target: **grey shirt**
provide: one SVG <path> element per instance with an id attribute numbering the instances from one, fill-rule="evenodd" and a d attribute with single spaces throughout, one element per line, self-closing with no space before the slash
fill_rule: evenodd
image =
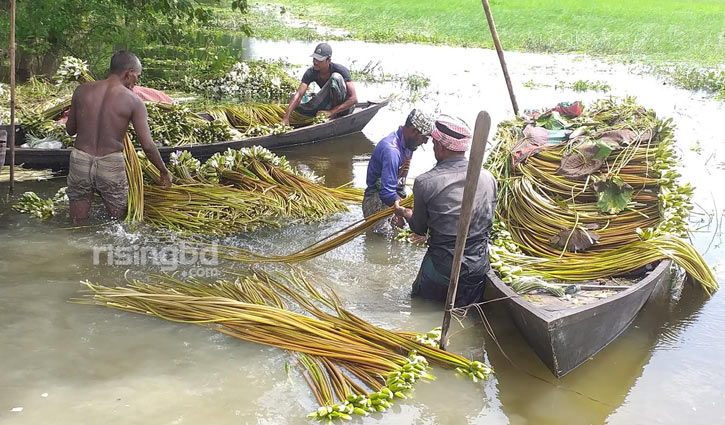
<path id="1" fill-rule="evenodd" d="M 468 162 L 465 157 L 455 157 L 442 160 L 431 170 L 417 177 L 413 186 L 414 202 L 413 215 L 408 222 L 412 231 L 424 235 L 430 229 L 428 244 L 434 265 L 438 271 L 449 276 L 453 259 Z M 488 247 L 488 238 L 496 207 L 497 183 L 493 176 L 487 170 L 481 170 L 463 259 L 460 276 L 484 275 L 489 270 Z"/>

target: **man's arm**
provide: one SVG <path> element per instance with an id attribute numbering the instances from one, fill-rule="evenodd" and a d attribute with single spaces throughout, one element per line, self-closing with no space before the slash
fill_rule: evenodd
<path id="1" fill-rule="evenodd" d="M 77 131 L 76 113 L 75 110 L 74 105 L 77 105 L 77 97 L 78 89 L 76 89 L 73 94 L 71 102 L 71 106 L 66 124 L 66 131 L 69 136 L 73 136 L 76 135 Z"/>
<path id="2" fill-rule="evenodd" d="M 348 95 L 347 99 L 343 102 L 330 110 L 328 114 L 330 118 L 335 118 L 338 114 L 347 110 L 351 107 L 357 103 L 357 98 L 356 94 L 355 87 L 352 81 L 348 81 L 346 84 Z"/>
<path id="3" fill-rule="evenodd" d="M 133 109 L 132 122 L 142 148 L 147 157 L 156 168 L 160 171 L 161 177 L 160 185 L 165 188 L 171 187 L 171 176 L 163 161 L 157 148 L 153 142 L 148 124 L 148 114 L 145 104 L 138 97 Z"/>
<path id="4" fill-rule="evenodd" d="M 297 90 L 291 99 L 288 106 L 286 110 L 282 121 L 283 125 L 289 125 L 290 118 L 292 113 L 295 109 L 300 103 L 302 98 L 306 92 L 308 87 L 307 83 L 301 82 Z"/>
<path id="5" fill-rule="evenodd" d="M 421 184 L 416 180 L 413 187 L 414 203 L 413 210 L 405 209 L 410 212 L 402 214 L 406 219 L 410 227 L 411 231 L 419 235 L 425 235 L 428 230 L 428 214 Z"/>

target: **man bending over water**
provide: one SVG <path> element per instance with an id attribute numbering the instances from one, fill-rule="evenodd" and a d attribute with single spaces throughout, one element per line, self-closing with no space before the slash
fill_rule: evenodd
<path id="1" fill-rule="evenodd" d="M 126 51 L 120 51 L 111 58 L 110 75 L 104 80 L 81 85 L 74 92 L 66 128 L 69 135 L 76 135 L 76 140 L 70 157 L 67 194 L 70 202 L 70 216 L 74 224 L 87 220 L 94 191 L 99 192 L 107 210 L 113 218 L 125 217 L 127 206 L 128 183 L 123 152 L 125 135 L 131 122 L 144 151 L 151 162 L 161 172 L 161 184 L 165 189 L 171 186 L 171 177 L 151 137 L 146 106 L 132 90 L 142 72 L 141 63 L 135 55 Z"/>

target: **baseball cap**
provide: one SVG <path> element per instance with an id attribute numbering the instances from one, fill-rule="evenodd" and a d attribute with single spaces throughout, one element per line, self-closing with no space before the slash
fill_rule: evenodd
<path id="1" fill-rule="evenodd" d="M 332 50 L 329 44 L 323 42 L 318 44 L 315 49 L 311 57 L 319 61 L 323 61 L 328 59 L 332 55 Z"/>

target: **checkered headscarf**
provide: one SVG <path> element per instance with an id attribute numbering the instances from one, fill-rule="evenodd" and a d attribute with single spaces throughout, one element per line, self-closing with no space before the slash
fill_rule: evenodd
<path id="1" fill-rule="evenodd" d="M 431 133 L 433 125 L 433 118 L 429 115 L 425 113 L 418 109 L 413 109 L 409 115 L 407 121 L 422 134 L 428 137 Z"/>
<path id="2" fill-rule="evenodd" d="M 465 152 L 468 148 L 471 142 L 471 134 L 467 125 L 463 120 L 446 115 L 441 115 L 435 122 L 431 134 L 433 141 L 441 143 L 447 150 Z"/>

